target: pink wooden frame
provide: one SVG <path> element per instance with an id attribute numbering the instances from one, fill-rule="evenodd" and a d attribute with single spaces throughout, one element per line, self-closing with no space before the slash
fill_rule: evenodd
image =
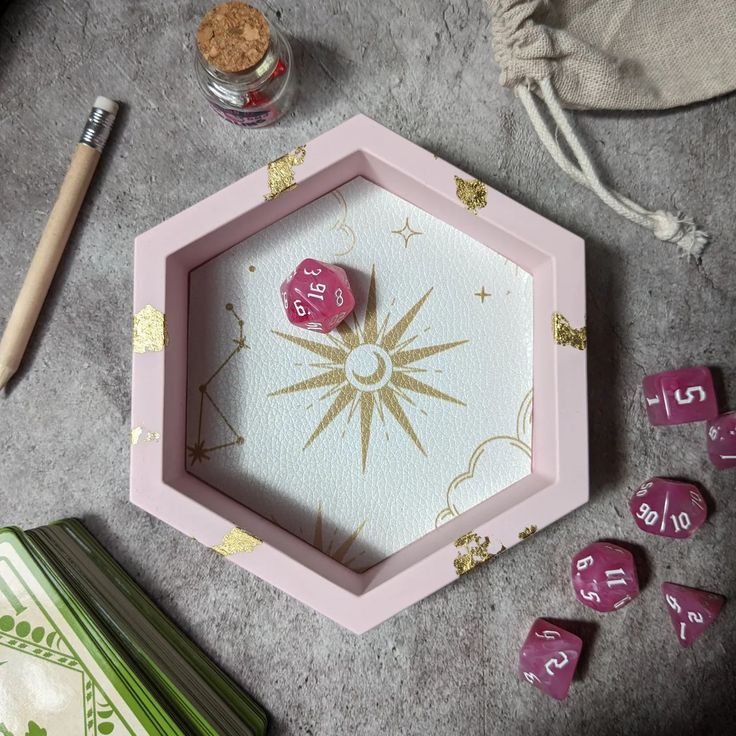
<path id="1" fill-rule="evenodd" d="M 260 169 L 136 238 L 134 312 L 150 304 L 166 314 L 170 340 L 166 350 L 133 355 L 132 425 L 161 433 L 160 441 L 138 443 L 131 451 L 131 501 L 207 546 L 215 546 L 235 526 L 264 541 L 253 551 L 231 555 L 236 563 L 355 632 L 360 634 L 455 579 L 456 539 L 470 531 L 491 539 L 491 549 L 515 544 L 526 527 L 544 528 L 588 499 L 586 352 L 553 341 L 552 314 L 559 311 L 577 328 L 585 323 L 584 245 L 581 239 L 489 187 L 486 206 L 473 215 L 457 197 L 455 177 L 472 177 L 363 116 L 357 116 L 308 143 L 303 163 L 294 170 L 298 186 L 267 202 L 267 168 Z M 185 468 L 188 306 L 188 275 L 192 269 L 356 176 L 361 176 L 433 214 L 505 256 L 534 276 L 534 386 L 533 469 L 529 476 L 412 543 L 365 572 L 358 574 L 188 473 Z"/>

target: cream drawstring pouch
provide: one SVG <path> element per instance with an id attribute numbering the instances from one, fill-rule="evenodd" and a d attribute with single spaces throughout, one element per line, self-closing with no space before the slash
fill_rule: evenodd
<path id="1" fill-rule="evenodd" d="M 560 167 L 579 183 L 588 187 L 619 214 L 652 231 L 661 240 L 675 243 L 683 256 L 700 257 L 708 236 L 696 227 L 692 219 L 680 213 L 646 209 L 603 184 L 564 109 L 649 110 L 672 108 L 721 95 L 736 89 L 736 0 L 490 0 L 493 14 L 493 42 L 503 85 L 514 89 L 528 113 L 538 135 Z"/>

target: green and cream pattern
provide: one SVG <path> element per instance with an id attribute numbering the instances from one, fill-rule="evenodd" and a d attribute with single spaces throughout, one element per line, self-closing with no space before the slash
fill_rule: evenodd
<path id="1" fill-rule="evenodd" d="M 150 732 L 137 717 L 102 670 L 70 624 L 75 615 L 43 587 L 14 538 L 4 534 L 0 542 L 0 736 L 104 736 L 108 734 L 138 736 Z"/>

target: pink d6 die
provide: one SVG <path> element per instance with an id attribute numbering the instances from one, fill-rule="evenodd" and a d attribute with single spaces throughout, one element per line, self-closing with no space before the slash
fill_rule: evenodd
<path id="1" fill-rule="evenodd" d="M 714 622 L 720 611 L 725 600 L 722 596 L 697 589 L 676 584 L 669 582 L 662 584 L 662 593 L 680 645 L 685 648 L 690 647 L 701 634 Z"/>
<path id="2" fill-rule="evenodd" d="M 715 466 L 721 469 L 736 467 L 736 412 L 730 412 L 720 416 L 708 423 L 707 430 L 707 440 L 708 454 L 711 461 Z"/>
<path id="3" fill-rule="evenodd" d="M 353 310 L 355 302 L 345 271 L 340 267 L 323 263 L 311 258 L 302 261 L 281 286 L 281 293 L 283 304 L 287 317 L 292 324 L 309 330 L 326 333 L 338 326 Z"/>
<path id="4" fill-rule="evenodd" d="M 521 649 L 519 659 L 519 677 L 533 685 L 560 701 L 566 698 L 582 650 L 582 640 L 577 636 L 539 617 L 534 622 Z"/>
<path id="5" fill-rule="evenodd" d="M 646 376 L 643 381 L 644 395 L 649 420 L 652 425 L 669 425 L 707 420 L 715 418 L 718 412 L 717 402 L 710 370 L 703 365 Z"/>
<path id="6" fill-rule="evenodd" d="M 587 546 L 572 558 L 571 573 L 572 584 L 577 598 L 582 604 L 599 612 L 609 612 L 627 605 L 639 594 L 638 580 L 633 556 L 628 550 L 607 542 L 598 542 Z"/>
<path id="7" fill-rule="evenodd" d="M 638 527 L 644 531 L 652 534 L 680 539 L 690 537 L 707 519 L 707 506 L 704 498 L 696 486 L 688 483 L 655 477 L 647 481 L 635 492 L 630 501 L 630 510 Z"/>

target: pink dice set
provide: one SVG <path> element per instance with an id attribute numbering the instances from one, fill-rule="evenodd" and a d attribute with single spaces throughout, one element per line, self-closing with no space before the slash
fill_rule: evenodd
<path id="1" fill-rule="evenodd" d="M 736 467 L 736 412 L 727 413 L 719 416 L 717 398 L 710 370 L 705 365 L 668 371 L 644 377 L 643 382 L 644 397 L 649 420 L 652 425 L 671 425 L 703 421 L 707 421 L 707 449 L 710 460 L 718 469 L 726 469 Z"/>
<path id="2" fill-rule="evenodd" d="M 662 585 L 662 592 L 680 645 L 684 648 L 690 647 L 694 642 L 714 621 L 718 615 L 725 600 L 722 596 L 697 589 L 667 582 Z"/>
<path id="3" fill-rule="evenodd" d="M 288 320 L 296 326 L 316 332 L 327 333 L 338 326 L 353 310 L 355 302 L 345 271 L 338 266 L 326 264 L 308 257 L 298 265 L 281 286 L 281 297 Z"/>
<path id="4" fill-rule="evenodd" d="M 707 429 L 707 444 L 709 459 L 718 469 L 728 469 L 736 466 L 736 412 L 728 412 L 708 422 Z"/>
<path id="5" fill-rule="evenodd" d="M 643 381 L 644 394 L 650 423 L 654 425 L 670 425 L 711 420 L 718 416 L 718 407 L 712 378 L 709 368 L 702 366 L 659 373 L 645 377 Z"/>
<path id="6" fill-rule="evenodd" d="M 580 603 L 600 613 L 608 613 L 623 608 L 635 599 L 640 593 L 635 561 L 631 552 L 611 542 L 599 541 L 586 546 L 573 556 L 571 562 L 571 581 L 575 596 Z M 634 521 L 641 530 L 650 534 L 677 539 L 689 539 L 707 520 L 707 504 L 700 490 L 690 483 L 655 476 L 642 484 L 631 497 L 629 507 Z M 519 660 L 519 677 L 558 700 L 566 699 L 582 647 L 582 639 L 542 618 L 534 622 L 521 649 Z M 685 378 L 662 374 L 645 379 L 645 391 L 652 423 L 676 423 L 682 421 L 699 421 L 716 412 L 712 381 L 706 368 L 684 370 Z M 678 642 L 684 648 L 689 647 L 717 618 L 725 599 L 717 594 L 665 581 L 662 587 L 664 602 L 673 624 Z M 709 424 L 708 435 L 711 442 L 732 442 L 736 434 L 736 413 L 723 415 Z M 696 402 L 701 406 L 688 407 Z"/>
<path id="7" fill-rule="evenodd" d="M 640 594 L 634 558 L 631 552 L 619 546 L 606 542 L 598 542 L 587 546 L 572 558 L 571 579 L 576 598 L 584 605 L 601 613 L 613 611 L 623 607 Z"/>
<path id="8" fill-rule="evenodd" d="M 582 649 L 582 640 L 577 636 L 539 617 L 534 622 L 522 647 L 519 660 L 519 677 L 558 700 L 566 699 Z"/>
<path id="9" fill-rule="evenodd" d="M 642 484 L 630 499 L 630 510 L 636 524 L 642 531 L 656 535 L 680 539 L 691 537 L 703 524 L 707 517 L 707 507 L 704 497 L 694 484 L 655 477 Z"/>
<path id="10" fill-rule="evenodd" d="M 574 555 L 571 562 L 571 581 L 575 595 L 579 602 L 599 613 L 608 613 L 623 608 L 640 594 L 634 557 L 630 552 L 617 544 L 601 541 L 587 546 Z M 555 699 L 562 700 L 566 698 L 580 657 L 583 642 L 578 636 L 542 618 L 538 618 L 534 622 L 520 650 L 518 671 L 520 679 L 533 685 Z M 725 601 L 720 595 L 666 581 L 662 586 L 664 602 L 673 624 L 679 645 L 687 649 L 715 621 Z M 654 479 L 644 484 L 641 489 L 652 494 L 652 503 L 656 494 L 652 491 L 658 487 L 666 494 L 668 481 Z M 702 498 L 699 494 L 691 501 L 698 511 L 705 511 L 699 504 Z M 684 491 L 690 498 L 690 488 Z M 698 525 L 705 521 L 704 513 Z M 674 484 L 682 487 L 689 484 Z"/>

